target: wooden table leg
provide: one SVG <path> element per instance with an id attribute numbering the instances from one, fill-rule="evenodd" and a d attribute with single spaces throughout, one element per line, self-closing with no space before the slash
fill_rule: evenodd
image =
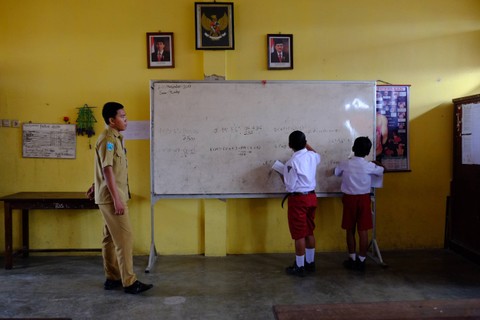
<path id="1" fill-rule="evenodd" d="M 29 215 L 29 210 L 27 209 L 22 209 L 22 238 L 23 246 L 22 250 L 23 256 L 25 258 L 29 256 L 29 218 L 28 213 Z"/>
<path id="2" fill-rule="evenodd" d="M 4 216 L 5 238 L 5 269 L 12 269 L 13 265 L 13 252 L 12 225 L 12 210 L 10 205 L 11 204 L 6 201 L 5 200 L 4 207 Z"/>

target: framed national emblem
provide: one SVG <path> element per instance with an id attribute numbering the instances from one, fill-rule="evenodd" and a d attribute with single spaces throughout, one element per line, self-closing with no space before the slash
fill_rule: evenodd
<path id="1" fill-rule="evenodd" d="M 201 2 L 195 2 L 195 15 L 196 47 L 197 50 L 234 50 L 234 22 L 233 3 L 229 3 L 215 2 L 211 3 Z"/>

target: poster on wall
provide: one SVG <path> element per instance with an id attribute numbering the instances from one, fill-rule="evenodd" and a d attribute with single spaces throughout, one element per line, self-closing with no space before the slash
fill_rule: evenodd
<path id="1" fill-rule="evenodd" d="M 480 121 L 480 103 L 464 104 L 463 106 L 462 119 L 462 131 L 461 135 L 462 139 L 462 164 L 473 165 L 480 165 L 480 126 L 477 125 Z"/>
<path id="2" fill-rule="evenodd" d="M 25 158 L 42 158 L 65 159 L 76 159 L 76 126 L 73 124 L 64 124 L 24 123 L 22 131 L 23 138 L 22 155 Z"/>
<path id="3" fill-rule="evenodd" d="M 387 172 L 400 171 L 410 171 L 409 158 L 410 151 L 409 146 L 409 93 L 410 85 L 377 85 L 376 100 L 376 143 L 375 152 L 376 160 L 380 162 L 384 165 Z"/>

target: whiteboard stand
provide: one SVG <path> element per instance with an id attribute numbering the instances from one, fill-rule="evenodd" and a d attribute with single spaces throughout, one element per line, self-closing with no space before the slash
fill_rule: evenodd
<path id="1" fill-rule="evenodd" d="M 378 264 L 379 264 L 383 267 L 388 267 L 388 265 L 383 261 L 378 244 L 376 238 L 376 210 L 375 191 L 373 191 L 373 193 L 371 197 L 372 207 L 372 217 L 373 223 L 372 236 L 372 240 L 371 240 L 368 248 L 367 251 L 367 255 L 371 258 Z M 372 249 L 369 253 L 368 250 Z"/>
<path id="2" fill-rule="evenodd" d="M 152 198 L 151 203 L 151 244 L 149 257 L 148 264 L 145 270 L 145 273 L 149 273 L 154 264 L 156 260 L 157 254 L 154 239 L 154 206 L 155 202 Z"/>
<path id="3" fill-rule="evenodd" d="M 272 159 L 288 159 L 292 156 L 286 143 L 282 143 L 293 130 L 302 129 L 310 140 L 323 147 L 322 160 L 318 172 L 328 171 L 327 164 L 343 160 L 351 151 L 351 142 L 355 136 L 375 136 L 376 94 L 376 81 L 170 81 L 150 80 L 150 156 L 152 241 L 151 245 L 148 272 L 155 261 L 156 253 L 154 242 L 154 214 L 153 205 L 158 198 L 243 198 L 280 196 L 284 194 L 284 187 L 280 179 L 270 180 Z M 330 196 L 340 191 L 340 180 L 333 176 L 318 180 L 318 194 Z M 216 236 L 206 240 L 215 244 Z M 275 106 L 275 117 L 272 117 L 272 106 Z M 209 229 L 216 226 L 208 224 Z"/>

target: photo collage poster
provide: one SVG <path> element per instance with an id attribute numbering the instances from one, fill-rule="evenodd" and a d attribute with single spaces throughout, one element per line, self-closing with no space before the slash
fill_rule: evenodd
<path id="1" fill-rule="evenodd" d="M 409 116 L 408 112 L 409 108 L 409 85 L 377 85 L 376 108 L 377 112 L 376 123 L 376 148 L 375 150 L 376 160 L 382 163 L 385 167 L 386 171 L 409 171 L 409 134 L 409 121 L 408 123 Z"/>

